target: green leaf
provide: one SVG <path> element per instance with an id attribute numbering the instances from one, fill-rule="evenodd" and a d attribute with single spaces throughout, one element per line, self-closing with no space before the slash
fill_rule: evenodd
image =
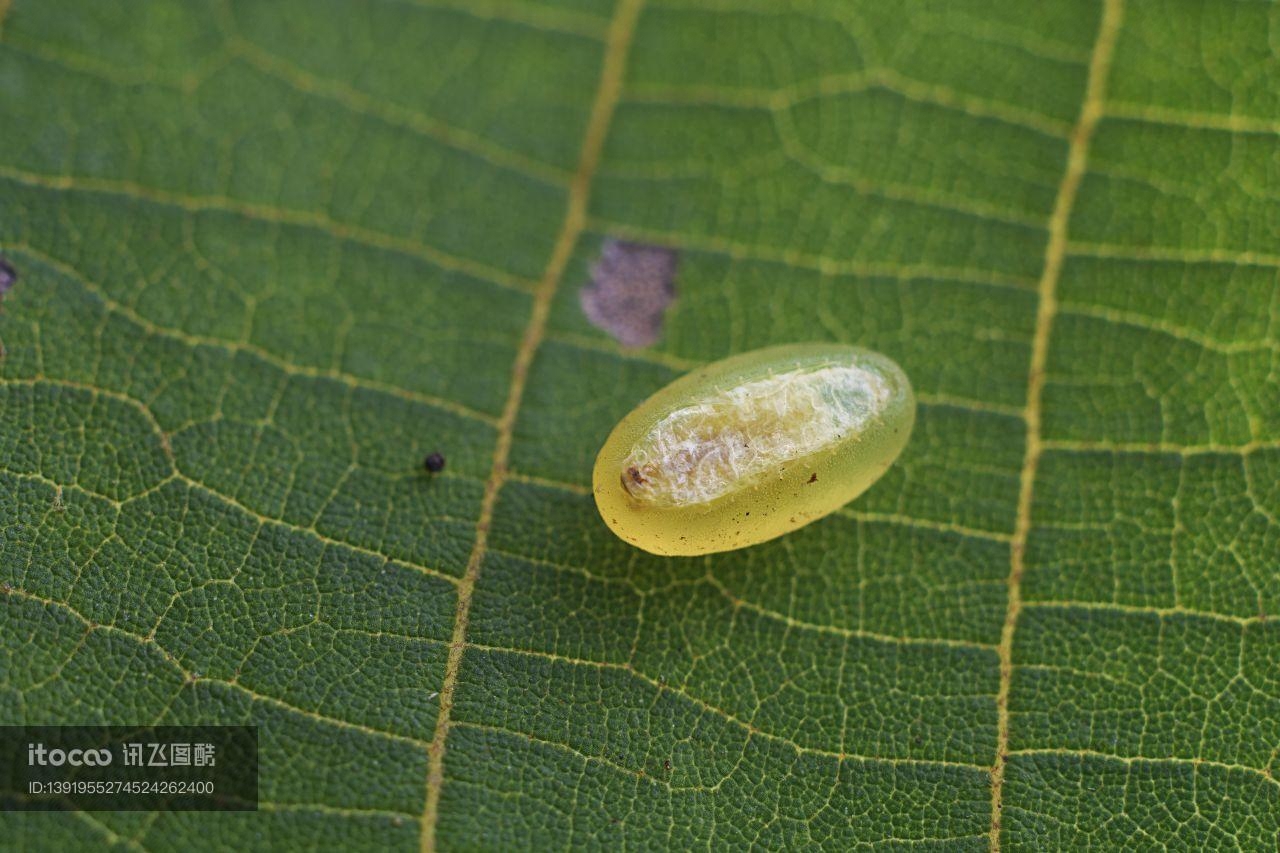
<path id="1" fill-rule="evenodd" d="M 313 0 L 309 2 L 0 0 L 0 249 L 16 271 L 0 315 L 0 723 L 255 723 L 261 730 L 260 812 L 0 814 L 0 837 L 24 847 L 429 849 L 851 847 L 1046 849 L 1071 846 L 1275 849 L 1280 814 L 1280 5 L 1236 0 L 891 3 L 640 0 Z M 906 368 L 922 398 L 916 435 L 885 479 L 844 511 L 769 544 L 708 559 L 659 559 L 628 548 L 598 520 L 588 489 L 591 460 L 611 426 L 644 397 L 690 367 L 740 351 L 797 339 L 854 342 L 886 352 Z M 607 238 L 678 250 L 677 295 L 657 346 L 626 351 L 585 319 L 577 296 Z M 448 458 L 443 473 L 420 470 L 432 450 Z"/>

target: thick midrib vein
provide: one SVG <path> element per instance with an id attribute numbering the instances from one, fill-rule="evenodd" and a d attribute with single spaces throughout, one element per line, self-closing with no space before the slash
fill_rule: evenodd
<path id="1" fill-rule="evenodd" d="M 1104 110 L 1107 81 L 1123 11 L 1123 0 L 1106 0 L 1090 62 L 1083 103 L 1069 146 L 1066 167 L 1059 186 L 1049 224 L 1049 235 L 1038 291 L 1039 297 L 1029 374 L 1025 413 L 1026 441 L 1011 554 L 1011 569 L 1008 581 L 1008 604 L 999 646 L 1000 676 L 997 698 L 997 746 L 992 772 L 990 850 L 999 852 L 1003 787 L 1009 740 L 1009 716 L 1008 705 L 1012 674 L 1012 646 L 1014 633 L 1022 604 L 1020 584 L 1024 568 L 1024 557 L 1030 529 L 1033 487 L 1042 446 L 1041 429 L 1041 401 L 1051 328 L 1057 304 L 1056 289 L 1067 250 L 1070 214 L 1086 167 L 1090 142 Z"/>
<path id="2" fill-rule="evenodd" d="M 497 497 L 506 477 L 507 460 L 531 362 L 544 336 L 552 300 L 574 247 L 586 227 L 590 189 L 622 83 L 627 56 L 643 0 L 618 0 L 608 31 L 599 80 L 577 166 L 570 187 L 565 218 L 536 293 L 529 320 L 512 368 L 509 394 L 498 425 L 498 437 L 476 527 L 476 537 L 458 593 L 457 609 L 443 683 L 440 689 L 438 717 L 430 748 L 420 843 L 422 851 L 435 850 L 440 795 L 443 784 L 443 760 L 460 665 L 464 651 L 472 597 L 487 545 L 487 534 Z"/>

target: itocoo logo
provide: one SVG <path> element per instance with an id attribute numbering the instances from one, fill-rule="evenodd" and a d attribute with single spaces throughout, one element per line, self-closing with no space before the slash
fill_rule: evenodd
<path id="1" fill-rule="evenodd" d="M 73 766 L 104 766 L 112 763 L 112 754 L 108 748 L 82 750 L 78 749 L 64 750 L 56 748 L 49 749 L 42 743 L 28 743 L 28 766 L 61 766 L 65 764 Z"/>

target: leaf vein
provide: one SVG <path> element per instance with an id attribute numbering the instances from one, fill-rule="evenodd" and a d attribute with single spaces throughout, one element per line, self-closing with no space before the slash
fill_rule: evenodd
<path id="1" fill-rule="evenodd" d="M 92 631 L 102 631 L 116 634 L 132 640 L 142 646 L 152 648 L 184 678 L 183 688 L 199 681 L 227 688 L 245 694 L 252 700 L 312 719 L 321 723 L 358 731 L 370 735 L 408 744 L 426 750 L 430 743 L 407 735 L 379 729 L 359 723 L 327 715 L 292 704 L 280 698 L 260 693 L 236 681 L 190 672 L 179 662 L 178 658 L 152 638 L 115 626 L 95 622 L 82 614 L 68 603 L 51 599 L 17 588 L 0 589 L 0 595 L 26 599 L 59 609 L 74 617 Z"/>
<path id="2" fill-rule="evenodd" d="M 1077 192 L 1086 170 L 1089 145 L 1102 113 L 1110 68 L 1123 13 L 1123 0 L 1105 0 L 1093 49 L 1080 113 L 1071 137 L 1065 167 L 1050 219 L 1043 269 L 1038 288 L 1039 296 L 1028 380 L 1026 408 L 1026 438 L 1008 580 L 1008 604 L 999 646 L 1000 682 L 997 698 L 997 744 L 992 766 L 990 847 L 993 853 L 1000 851 L 1002 796 L 1010 733 L 1009 703 L 1013 666 L 1013 640 L 1021 605 L 1021 581 L 1025 569 L 1024 560 L 1032 523 L 1032 503 L 1034 483 L 1041 451 L 1041 403 L 1051 330 L 1057 304 L 1056 289 L 1068 248 L 1069 223 Z"/>
<path id="3" fill-rule="evenodd" d="M 1280 786 L 1280 782 L 1267 770 L 1244 765 L 1196 757 L 1187 757 L 1171 756 L 1166 757 L 1124 756 L 1088 749 L 1032 748 L 1010 751 L 1011 756 L 1057 755 L 1086 758 L 1096 758 L 1131 765 L 1149 764 L 1156 765 L 1189 765 L 1194 768 L 1205 767 L 1229 771 L 1246 773 L 1260 777 L 1270 784 Z"/>
<path id="4" fill-rule="evenodd" d="M 692 251 L 721 255 L 731 259 L 776 263 L 795 268 L 812 270 L 826 275 L 892 278 L 900 280 L 932 279 L 974 284 L 1026 292 L 1034 288 L 1034 281 L 1025 277 L 966 267 L 941 267 L 928 264 L 902 264 L 851 259 L 841 260 L 785 248 L 754 245 L 712 235 L 688 235 L 592 217 L 589 226 L 593 232 Z"/>
<path id="5" fill-rule="evenodd" d="M 73 266 L 28 245 L 16 245 L 10 251 L 23 253 L 71 278 L 102 303 L 107 310 L 118 315 L 148 334 L 183 344 L 191 348 L 206 347 L 220 349 L 234 355 L 244 353 L 272 366 L 286 375 L 331 380 L 352 388 L 382 393 L 411 402 L 423 404 L 492 426 L 498 422 L 493 416 L 445 398 L 410 390 L 394 385 L 332 369 L 320 368 L 298 364 L 261 347 L 247 342 L 192 334 L 182 330 L 155 323 L 109 296 L 101 285 L 89 279 Z"/>
<path id="6" fill-rule="evenodd" d="M 21 185 L 54 190 L 96 194 L 176 208 L 194 213 L 212 211 L 234 214 L 254 221 L 310 229 L 339 241 L 362 245 L 423 260 L 441 269 L 462 274 L 522 293 L 529 293 L 533 288 L 533 281 L 472 259 L 456 256 L 418 241 L 339 221 L 323 213 L 281 207 L 216 195 L 195 195 L 143 185 L 134 181 L 69 175 L 49 175 L 0 164 L 0 177 Z"/>
<path id="7" fill-rule="evenodd" d="M 513 364 L 510 389 L 499 425 L 490 474 L 487 479 L 473 548 L 459 589 L 453 636 L 440 693 L 440 707 L 430 749 L 420 844 L 423 853 L 435 850 L 440 794 L 444 781 L 443 759 L 458 675 L 464 650 L 472 596 L 484 557 L 493 510 L 505 476 L 514 430 L 531 362 L 542 341 L 555 292 L 574 247 L 585 229 L 591 186 L 622 85 L 630 46 L 644 0 L 618 0 L 609 28 L 596 91 L 581 148 L 578 166 L 570 184 L 564 220 L 535 295 L 525 333 Z"/>
<path id="8" fill-rule="evenodd" d="M 565 170 L 506 148 L 483 137 L 406 107 L 382 101 L 359 90 L 314 74 L 266 50 L 239 33 L 228 33 L 228 43 L 234 54 L 259 72 L 282 82 L 305 96 L 322 99 L 335 103 L 353 114 L 401 128 L 501 169 L 551 186 L 563 187 L 571 177 Z"/>

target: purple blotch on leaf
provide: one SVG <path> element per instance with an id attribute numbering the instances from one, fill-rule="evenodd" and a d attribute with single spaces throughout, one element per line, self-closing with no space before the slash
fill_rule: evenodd
<path id="1" fill-rule="evenodd" d="M 674 279 L 678 262 L 677 252 L 672 249 L 608 238 L 603 244 L 600 256 L 591 271 L 591 283 L 582 288 L 579 295 L 583 312 L 592 324 L 605 331 L 625 347 L 641 347 L 653 344 L 661 333 L 665 310 L 675 297 Z"/>
<path id="2" fill-rule="evenodd" d="M 0 297 L 6 294 L 12 287 L 17 282 L 18 274 L 16 270 L 6 258 L 0 255 Z"/>

